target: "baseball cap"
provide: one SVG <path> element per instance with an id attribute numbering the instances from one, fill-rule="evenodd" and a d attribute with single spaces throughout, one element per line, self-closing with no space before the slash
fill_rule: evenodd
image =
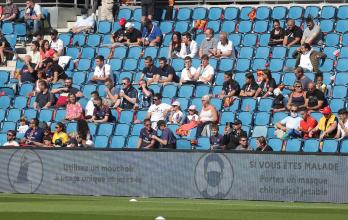
<path id="1" fill-rule="evenodd" d="M 236 119 L 233 124 L 236 125 L 242 124 L 241 120 L 237 119 Z"/>
<path id="2" fill-rule="evenodd" d="M 172 106 L 179 106 L 180 108 L 180 102 L 176 101 L 175 100 L 172 104 Z"/>
<path id="3" fill-rule="evenodd" d="M 126 19 L 125 18 L 121 18 L 118 23 L 121 27 L 122 26 L 126 24 Z"/>
<path id="4" fill-rule="evenodd" d="M 125 27 L 127 30 L 134 27 L 134 24 L 130 22 L 127 22 L 125 26 Z"/>
<path id="5" fill-rule="evenodd" d="M 196 110 L 196 106 L 195 105 L 191 105 L 189 108 L 189 110 Z"/>
<path id="6" fill-rule="evenodd" d="M 329 106 L 327 106 L 322 109 L 320 109 L 320 112 L 325 115 L 331 114 L 331 110 Z"/>

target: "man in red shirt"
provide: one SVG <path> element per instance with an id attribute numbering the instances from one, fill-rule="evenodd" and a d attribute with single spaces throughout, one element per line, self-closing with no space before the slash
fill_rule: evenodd
<path id="1" fill-rule="evenodd" d="M 301 115 L 303 119 L 300 123 L 300 127 L 299 129 L 302 133 L 303 138 L 306 138 L 304 139 L 315 137 L 315 134 L 314 136 L 309 134 L 311 130 L 317 126 L 317 121 L 313 118 L 310 115 L 307 110 L 303 110 L 302 112 L 301 110 Z"/>

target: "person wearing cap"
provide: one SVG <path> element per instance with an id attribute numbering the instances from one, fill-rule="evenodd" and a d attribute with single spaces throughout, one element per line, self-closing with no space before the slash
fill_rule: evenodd
<path id="1" fill-rule="evenodd" d="M 43 62 L 44 66 L 44 71 L 46 75 L 47 79 L 48 82 L 57 83 L 58 81 L 63 82 L 67 77 L 63 68 L 51 58 L 48 58 Z"/>
<path id="2" fill-rule="evenodd" d="M 56 56 L 59 57 L 62 55 L 63 55 L 64 45 L 63 41 L 62 40 L 58 38 L 58 31 L 54 29 L 50 32 L 50 33 L 51 38 L 50 47 L 56 51 Z"/>
<path id="3" fill-rule="evenodd" d="M 225 150 L 234 150 L 239 144 L 241 135 L 242 136 L 247 136 L 247 133 L 243 130 L 242 129 L 242 122 L 238 119 L 236 119 L 233 123 L 231 128 L 230 126 L 232 125 L 229 123 L 227 123 L 225 129 L 223 138 L 222 143 L 224 151 Z"/>
<path id="4" fill-rule="evenodd" d="M 84 8 L 82 8 L 81 11 L 81 17 L 77 19 L 77 21 L 74 26 L 71 30 L 71 32 L 75 34 L 83 32 L 89 33 L 89 32 L 93 31 L 94 26 L 95 24 L 95 20 L 94 16 L 88 16 L 88 9 Z"/>
<path id="5" fill-rule="evenodd" d="M 134 23 L 128 22 L 127 22 L 125 26 L 126 31 L 125 38 L 126 40 L 125 44 L 129 46 L 138 45 L 140 45 L 141 39 L 142 38 L 142 34 L 138 29 L 134 28 Z"/>
<path id="6" fill-rule="evenodd" d="M 328 106 L 327 106 L 322 109 L 320 109 L 320 111 L 323 115 L 320 119 L 318 125 L 308 134 L 313 136 L 316 132 L 320 132 L 319 140 L 322 140 L 326 138 L 335 138 L 337 133 L 338 127 L 338 118 L 333 114 L 332 113 L 331 108 Z M 320 146 L 320 150 L 322 150 L 322 143 Z"/>
<path id="7" fill-rule="evenodd" d="M 230 71 L 224 73 L 224 81 L 221 93 L 219 96 L 219 98 L 223 100 L 225 108 L 226 107 L 230 107 L 228 106 L 232 105 L 233 101 L 237 95 L 238 97 L 239 95 L 240 90 L 240 86 L 232 77 L 232 72 Z"/>
<path id="8" fill-rule="evenodd" d="M 348 135 L 348 112 L 346 108 L 343 108 L 338 111 L 338 119 L 339 117 L 338 124 L 338 130 L 335 138 L 338 139 L 342 139 L 347 137 Z"/>
<path id="9" fill-rule="evenodd" d="M 157 126 L 160 131 L 161 131 L 161 135 L 159 137 L 155 135 L 152 135 L 152 139 L 153 139 L 159 143 L 159 147 L 163 149 L 176 149 L 176 138 L 173 132 L 168 128 L 167 127 L 166 123 L 164 120 L 160 120 L 157 122 Z"/>
<path id="10" fill-rule="evenodd" d="M 157 132 L 151 127 L 151 120 L 149 119 L 145 119 L 144 122 L 144 129 L 143 127 L 140 131 L 138 143 L 136 148 L 139 149 L 152 149 L 156 148 L 156 143 L 155 139 L 152 138 L 153 135 L 157 136 Z"/>
<path id="11" fill-rule="evenodd" d="M 27 23 L 29 27 L 32 27 L 32 32 L 35 33 L 41 31 L 40 29 L 42 26 L 42 24 L 41 19 L 43 18 L 42 13 L 41 6 L 38 4 L 33 1 L 35 0 L 27 0 L 26 3 L 24 18 L 24 19 Z"/>
<path id="12" fill-rule="evenodd" d="M 289 109 L 290 113 L 291 114 L 275 124 L 275 129 L 276 127 L 275 134 L 279 139 L 286 139 L 290 137 L 296 138 L 301 137 L 301 132 L 298 130 L 300 126 L 300 123 L 302 119 L 299 115 L 298 112 L 298 107 L 292 104 L 291 104 Z"/>
<path id="13" fill-rule="evenodd" d="M 3 146 L 18 147 L 19 145 L 19 143 L 15 140 L 16 138 L 16 132 L 14 130 L 11 130 L 7 131 L 7 142 L 4 143 Z"/>
<path id="14" fill-rule="evenodd" d="M 192 106 L 189 106 L 188 110 L 188 114 L 185 118 L 183 124 L 187 124 L 193 121 L 197 122 L 199 119 L 198 113 L 195 105 L 190 105 Z"/>
<path id="15" fill-rule="evenodd" d="M 214 77 L 215 70 L 214 69 L 209 63 L 209 56 L 205 54 L 201 57 L 201 63 L 196 72 L 194 76 L 194 80 L 195 80 L 200 84 L 211 84 Z"/>
<path id="16" fill-rule="evenodd" d="M 161 102 L 162 96 L 160 93 L 156 93 L 153 98 L 153 103 L 148 110 L 146 117 L 146 118 L 151 120 L 153 129 L 157 129 L 157 122 L 161 120 L 165 120 L 167 117 L 168 112 L 171 110 L 171 106 L 169 104 Z"/>
<path id="17" fill-rule="evenodd" d="M 127 41 L 125 36 L 127 32 L 126 31 L 126 26 L 125 28 L 126 22 L 127 22 L 125 18 L 121 18 L 118 22 L 120 28 L 116 31 L 110 36 L 110 40 L 113 45 L 113 47 L 119 46 L 126 42 Z"/>
<path id="18" fill-rule="evenodd" d="M 142 37 L 141 42 L 143 46 L 160 46 L 162 42 L 162 33 L 159 27 L 154 24 L 153 23 L 151 20 L 146 20 L 144 24 L 144 27 L 142 33 Z"/>
<path id="19" fill-rule="evenodd" d="M 324 94 L 321 90 L 317 89 L 315 84 L 314 82 L 310 82 L 308 85 L 308 91 L 306 92 L 305 101 L 305 105 L 308 110 L 313 111 L 317 111 L 322 108 L 328 105 Z"/>
<path id="20" fill-rule="evenodd" d="M 173 124 L 176 124 L 181 125 L 183 122 L 185 117 L 184 116 L 183 112 L 181 110 L 180 106 L 180 102 L 176 101 L 175 100 L 172 104 L 172 107 L 171 112 L 169 118 L 169 122 Z"/>
<path id="21" fill-rule="evenodd" d="M 244 97 L 253 97 L 255 94 L 258 88 L 258 84 L 255 81 L 254 75 L 251 73 L 246 73 L 245 76 L 245 83 L 241 89 L 239 96 Z"/>

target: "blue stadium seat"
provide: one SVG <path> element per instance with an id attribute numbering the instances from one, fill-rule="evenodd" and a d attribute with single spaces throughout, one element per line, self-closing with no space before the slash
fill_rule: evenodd
<path id="1" fill-rule="evenodd" d="M 194 86 L 192 85 L 182 85 L 179 89 L 178 93 L 178 97 L 189 98 L 193 95 Z"/>
<path id="2" fill-rule="evenodd" d="M 139 54 L 142 52 L 142 47 L 138 46 L 132 46 L 134 47 L 130 47 L 128 51 L 128 55 L 127 58 L 139 58 Z"/>
<path id="3" fill-rule="evenodd" d="M 41 109 L 40 113 L 39 114 L 39 121 L 44 122 L 50 122 L 52 121 L 53 111 L 52 109 Z"/>
<path id="4" fill-rule="evenodd" d="M 7 112 L 6 109 L 0 109 L 0 122 L 5 121 L 5 117 Z"/>
<path id="5" fill-rule="evenodd" d="M 27 98 L 26 96 L 16 96 L 14 100 L 14 102 L 13 107 L 15 108 L 22 109 L 26 108 L 28 99 Z"/>
<path id="6" fill-rule="evenodd" d="M 93 59 L 95 56 L 95 48 L 91 47 L 84 47 L 83 49 L 82 47 L 81 54 L 81 58 L 84 59 Z"/>
<path id="7" fill-rule="evenodd" d="M 125 143 L 126 139 L 125 136 L 118 136 L 116 135 L 111 138 L 111 142 L 109 147 L 112 148 L 119 149 L 125 147 Z"/>
<path id="8" fill-rule="evenodd" d="M 89 131 L 92 136 L 96 135 L 98 126 L 97 124 L 90 122 L 88 124 Z"/>
<path id="9" fill-rule="evenodd" d="M 125 59 L 123 63 L 123 70 L 126 71 L 135 71 L 137 68 L 138 61 L 137 59 L 129 58 L 127 59 Z"/>
<path id="10" fill-rule="evenodd" d="M 329 33 L 333 31 L 334 29 L 334 21 L 332 20 L 322 20 L 321 22 L 320 20 L 320 25 L 321 31 L 325 33 Z"/>
<path id="11" fill-rule="evenodd" d="M 191 19 L 191 15 L 192 13 L 191 9 L 187 7 L 182 7 L 184 8 L 180 8 L 177 13 L 176 19 L 179 21 L 189 21 Z"/>
<path id="12" fill-rule="evenodd" d="M 157 84 L 152 84 L 148 87 L 153 90 L 154 93 L 160 93 L 161 91 L 161 86 Z"/>
<path id="13" fill-rule="evenodd" d="M 348 32 L 348 19 L 346 20 L 338 20 L 336 24 L 336 32 L 343 33 L 344 33 Z"/>
<path id="14" fill-rule="evenodd" d="M 113 35 L 109 34 L 105 34 L 107 35 L 102 35 L 102 45 L 107 45 L 112 44 L 111 40 L 111 36 Z"/>
<path id="15" fill-rule="evenodd" d="M 253 120 L 253 114 L 249 112 L 239 112 L 238 115 L 238 119 L 241 120 L 243 125 L 251 125 Z"/>
<path id="16" fill-rule="evenodd" d="M 235 118 L 235 113 L 231 111 L 225 111 L 221 113 L 220 120 L 220 124 L 225 125 L 227 121 L 228 122 L 234 122 Z"/>
<path id="17" fill-rule="evenodd" d="M 342 43 L 341 41 L 342 46 L 348 46 L 348 33 L 346 33 L 342 35 Z"/>
<path id="18" fill-rule="evenodd" d="M 15 23 L 14 26 L 14 32 L 17 36 L 18 37 L 23 38 L 25 41 L 27 37 L 27 28 L 26 23 Z"/>
<path id="19" fill-rule="evenodd" d="M 11 102 L 11 98 L 8 96 L 0 96 L 0 108 L 3 109 L 8 109 L 10 106 Z"/>
<path id="20" fill-rule="evenodd" d="M 110 123 L 103 123 L 98 126 L 97 135 L 102 135 L 109 136 L 113 134 L 114 126 L 114 124 Z"/>
<path id="21" fill-rule="evenodd" d="M 196 147 L 197 150 L 209 150 L 210 148 L 210 141 L 208 137 L 199 137 L 197 141 L 198 141 L 198 143 Z"/>
<path id="22" fill-rule="evenodd" d="M 71 33 L 63 33 L 59 34 L 59 40 L 60 38 L 63 42 L 65 48 L 66 47 L 71 44 L 70 43 L 70 42 L 72 35 Z"/>
<path id="23" fill-rule="evenodd" d="M 127 47 L 121 46 L 120 47 L 116 47 L 113 54 L 113 58 L 123 59 L 127 57 Z M 139 54 L 138 55 L 139 57 Z"/>
<path id="24" fill-rule="evenodd" d="M 263 34 L 259 34 L 258 38 L 258 42 L 259 46 L 263 47 L 268 46 L 269 43 L 270 35 L 269 33 L 261 33 Z"/>
<path id="25" fill-rule="evenodd" d="M 73 61 L 74 60 L 77 59 L 79 57 L 80 53 L 80 48 L 67 48 L 67 50 L 66 55 L 71 57 Z"/>
<path id="26" fill-rule="evenodd" d="M 286 141 L 286 147 L 285 145 L 286 151 L 287 152 L 297 152 L 301 151 L 301 147 L 302 143 L 300 139 L 290 139 Z"/>
<path id="27" fill-rule="evenodd" d="M 235 7 L 227 7 L 226 9 L 225 7 L 224 15 L 224 19 L 227 20 L 236 20 L 239 16 L 239 8 Z"/>
<path id="28" fill-rule="evenodd" d="M 16 130 L 16 122 L 6 121 L 2 123 L 2 132 L 6 132 L 10 130 Z"/>
<path id="29" fill-rule="evenodd" d="M 107 148 L 109 144 L 109 137 L 107 136 L 102 136 L 98 135 L 100 136 L 95 136 L 94 143 L 95 148 Z"/>
<path id="30" fill-rule="evenodd" d="M 336 74 L 335 81 L 335 85 L 342 85 L 344 86 L 348 84 L 348 80 L 347 73 L 345 72 L 339 72 Z"/>
<path id="31" fill-rule="evenodd" d="M 147 47 L 144 52 L 144 57 L 150 56 L 154 59 L 157 57 L 158 49 L 157 47 Z M 167 55 L 164 57 L 167 57 L 168 53 Z"/>
<path id="32" fill-rule="evenodd" d="M 201 34 L 196 34 L 195 40 L 197 44 L 197 45 L 201 45 L 202 41 L 205 39 L 205 35 L 203 33 Z"/>
<path id="33" fill-rule="evenodd" d="M 162 92 L 162 96 L 166 98 L 174 98 L 176 96 L 177 90 L 177 86 L 174 84 L 168 84 L 164 86 Z"/>
<path id="34" fill-rule="evenodd" d="M 268 20 L 270 16 L 271 10 L 271 8 L 267 6 L 259 6 L 261 7 L 257 7 L 256 14 L 256 19 L 259 20 Z"/>
<path id="35" fill-rule="evenodd" d="M 34 118 L 37 118 L 37 114 L 38 114 L 37 110 L 33 109 L 26 109 L 25 108 L 23 116 L 24 115 L 27 119 L 28 121 Z"/>
<path id="36" fill-rule="evenodd" d="M 249 138 L 249 144 L 253 150 L 256 150 L 257 148 L 257 140 L 256 139 L 258 138 L 255 137 L 251 137 L 253 138 Z"/>
<path id="37" fill-rule="evenodd" d="M 324 60 L 326 61 L 322 64 L 321 65 L 319 68 L 322 72 L 331 72 L 333 70 L 334 62 L 332 59 L 328 59 L 328 58 Z M 337 70 L 337 67 L 336 68 Z"/>
<path id="38" fill-rule="evenodd" d="M 340 58 L 348 58 L 348 47 L 346 46 L 342 47 L 341 46 L 340 53 Z"/>
<path id="39" fill-rule="evenodd" d="M 241 34 L 233 33 L 231 34 L 230 34 L 228 38 L 230 39 L 228 40 L 231 40 L 234 46 L 235 47 L 239 46 L 241 43 Z"/>
<path id="40" fill-rule="evenodd" d="M 74 72 L 72 79 L 73 77 L 73 83 L 76 85 L 83 85 L 85 83 L 86 79 L 86 72 Z"/>
<path id="41" fill-rule="evenodd" d="M 258 105 L 258 110 L 262 112 L 262 111 L 267 112 L 269 112 L 272 108 L 273 99 L 271 98 L 261 98 Z"/>
<path id="42" fill-rule="evenodd" d="M 348 19 L 348 6 L 346 5 L 342 5 L 340 6 L 339 7 L 337 13 L 337 19 Z"/>
<path id="43" fill-rule="evenodd" d="M 189 22 L 185 21 L 180 21 L 175 23 L 174 31 L 177 32 L 183 33 L 188 31 L 189 30 L 189 26 L 190 26 Z"/>
<path id="44" fill-rule="evenodd" d="M 245 34 L 243 37 L 242 45 L 245 46 L 252 47 L 256 46 L 257 42 L 257 34 Z"/>
<path id="45" fill-rule="evenodd" d="M 330 107 L 332 111 L 333 112 L 337 112 L 341 109 L 346 107 L 346 104 L 344 99 L 334 99 L 336 98 L 330 100 Z"/>
<path id="46" fill-rule="evenodd" d="M 198 85 L 197 87 L 196 85 L 195 96 L 196 97 L 204 97 L 202 96 L 206 95 L 210 93 L 210 86 L 208 85 Z"/>
<path id="47" fill-rule="evenodd" d="M 99 46 L 101 42 L 101 36 L 97 34 L 90 34 L 89 36 L 88 34 L 87 42 L 87 46 L 94 47 L 99 47 Z"/>
<path id="48" fill-rule="evenodd" d="M 240 21 L 238 25 L 238 32 L 241 33 L 247 33 L 251 32 L 252 28 L 252 22 L 248 20 L 244 20 L 246 21 Z M 247 44 L 246 46 L 248 46 Z"/>
<path id="49" fill-rule="evenodd" d="M 169 47 L 165 46 L 160 48 L 159 47 L 158 56 L 159 57 L 168 57 L 169 51 Z"/>
<path id="50" fill-rule="evenodd" d="M 254 32 L 257 33 L 264 33 L 268 31 L 268 27 L 269 25 L 268 21 L 262 20 L 258 21 L 257 20 L 254 24 Z"/>
<path id="51" fill-rule="evenodd" d="M 307 6 L 304 13 L 304 17 L 306 18 L 310 16 L 311 17 L 314 19 L 317 19 L 319 17 L 320 7 L 312 5 L 308 6 Z"/>
<path id="52" fill-rule="evenodd" d="M 185 139 L 177 139 L 176 145 L 177 149 L 182 150 L 191 150 L 192 148 L 190 141 L 189 141 Z"/>
<path id="53" fill-rule="evenodd" d="M 2 28 L 2 34 L 7 35 L 13 34 L 14 32 L 14 28 L 13 24 L 15 23 L 9 22 L 4 22 L 2 25 L 1 30 Z"/>
<path id="54" fill-rule="evenodd" d="M 251 47 L 245 46 L 246 47 L 242 47 L 239 52 L 238 57 L 238 58 L 242 58 L 249 59 L 252 57 L 253 57 L 254 49 L 255 48 Z M 223 63 L 222 61 L 221 63 Z"/>
<path id="55" fill-rule="evenodd" d="M 215 85 L 223 85 L 224 81 L 224 73 L 222 72 L 218 73 L 217 72 L 215 79 Z M 221 61 L 220 64 L 221 66 Z M 222 71 L 221 69 L 220 71 Z M 214 86 L 213 88 L 215 88 Z M 214 92 L 213 94 L 215 94 Z M 219 92 L 218 94 L 220 94 Z"/>
<path id="56" fill-rule="evenodd" d="M 131 19 L 132 15 L 132 9 L 128 8 L 121 8 L 118 13 L 117 20 L 120 20 L 122 18 L 126 19 L 127 21 Z"/>
<path id="57" fill-rule="evenodd" d="M 323 6 L 321 10 L 320 17 L 322 19 L 335 19 L 336 17 L 336 7 L 330 5 L 326 5 L 324 6 Z"/>
<path id="58" fill-rule="evenodd" d="M 283 119 L 288 116 L 288 113 L 286 112 L 277 112 L 273 114 L 272 124 L 275 125 L 275 124 Z"/>
<path id="59" fill-rule="evenodd" d="M 269 68 L 271 71 L 272 72 L 279 72 L 283 70 L 284 60 L 282 59 L 271 59 Z"/>
<path id="60" fill-rule="evenodd" d="M 33 92 L 34 88 L 34 84 L 28 83 L 23 83 L 20 88 L 19 95 L 22 96 L 28 96 L 29 93 Z"/>
<path id="61" fill-rule="evenodd" d="M 265 59 L 261 59 L 257 58 L 259 59 L 254 59 L 254 61 L 251 68 L 254 71 L 256 71 L 260 69 L 265 69 L 267 62 L 267 60 Z"/>
<path id="62" fill-rule="evenodd" d="M 4 146 L 2 145 L 7 142 L 7 134 L 5 133 L 0 133 L 0 146 Z"/>
<path id="63" fill-rule="evenodd" d="M 58 108 L 55 114 L 55 118 L 54 121 L 59 122 L 63 121 L 65 119 L 66 115 L 66 110 L 64 108 L 60 108 L 59 110 Z"/>
<path id="64" fill-rule="evenodd" d="M 336 153 L 338 150 L 338 144 L 339 144 L 337 140 L 333 139 L 326 139 L 325 141 L 324 139 L 323 145 L 322 152 L 327 153 Z"/>
<path id="65" fill-rule="evenodd" d="M 172 59 L 172 66 L 176 72 L 181 72 L 184 67 L 184 60 L 180 58 L 176 58 Z"/>
<path id="66" fill-rule="evenodd" d="M 77 70 L 84 71 L 86 71 L 90 69 L 91 65 L 91 60 L 89 59 L 80 59 L 78 63 Z"/>
<path id="67" fill-rule="evenodd" d="M 275 129 L 275 127 L 268 127 L 267 134 L 267 138 L 277 138 L 274 133 Z"/>
<path id="68" fill-rule="evenodd" d="M 113 58 L 109 60 L 109 65 L 111 66 L 111 70 L 114 71 L 118 71 L 122 69 L 122 60 L 117 58 Z M 125 65 L 125 68 L 127 68 L 129 67 Z M 125 61 L 126 63 L 126 60 Z"/>
<path id="69" fill-rule="evenodd" d="M 245 72 L 249 70 L 250 66 L 250 60 L 248 59 L 238 59 L 236 63 L 235 70 L 235 71 L 240 72 Z"/>
<path id="70" fill-rule="evenodd" d="M 267 134 L 267 127 L 265 126 L 254 126 L 253 128 L 252 137 L 261 137 L 261 136 L 265 137 Z"/>
<path id="71" fill-rule="evenodd" d="M 192 14 L 192 20 L 202 20 L 206 18 L 207 14 L 207 8 L 203 7 L 195 7 Z"/>
<path id="72" fill-rule="evenodd" d="M 287 8 L 283 6 L 276 6 L 272 9 L 272 13 L 271 16 L 273 20 L 275 19 L 282 20 L 286 19 L 287 12 Z"/>
<path id="73" fill-rule="evenodd" d="M 7 121 L 18 122 L 20 120 L 21 116 L 21 109 L 12 108 L 14 109 L 9 109 L 7 115 Z"/>
<path id="74" fill-rule="evenodd" d="M 131 135 L 135 135 L 139 136 L 141 130 L 144 126 L 144 124 L 134 124 L 134 126 L 132 128 Z"/>
<path id="75" fill-rule="evenodd" d="M 220 20 L 223 12 L 223 9 L 220 7 L 211 7 L 209 10 L 208 16 L 208 20 L 211 21 Z"/>
<path id="76" fill-rule="evenodd" d="M 224 32 L 229 33 L 233 33 L 235 31 L 235 27 L 236 25 L 235 21 L 226 20 L 222 22 L 221 27 L 221 31 Z"/>
<path id="77" fill-rule="evenodd" d="M 78 45 L 76 46 L 83 47 L 85 45 L 85 41 L 86 37 L 85 35 L 81 33 L 82 34 L 75 34 L 73 37 L 72 41 L 72 45 L 74 46 Z"/>
<path id="78" fill-rule="evenodd" d="M 141 22 L 142 12 L 141 8 L 135 8 L 133 11 L 133 13 L 132 20 L 135 21 Z"/>
<path id="79" fill-rule="evenodd" d="M 118 84 L 122 84 L 122 80 L 127 77 L 132 81 L 132 78 L 133 76 L 131 72 L 122 72 L 118 74 L 117 75 L 117 82 Z"/>
<path id="80" fill-rule="evenodd" d="M 315 139 L 306 139 L 305 141 L 304 139 L 303 150 L 305 152 L 318 152 L 319 150 L 319 140 Z"/>
<path id="81" fill-rule="evenodd" d="M 344 139 L 341 141 L 340 152 L 343 153 L 348 153 L 348 139 Z"/>
<path id="82" fill-rule="evenodd" d="M 272 138 L 268 140 L 268 145 L 274 150 L 272 151 L 279 152 L 280 152 L 282 147 L 282 143 L 283 141 L 279 139 L 276 138 Z"/>
<path id="83" fill-rule="evenodd" d="M 170 21 L 163 21 L 161 22 L 159 27 L 163 35 L 164 34 L 168 34 L 172 32 L 173 30 L 173 23 Z M 171 39 L 171 36 L 170 37 Z"/>
<path id="84" fill-rule="evenodd" d="M 246 7 L 242 7 L 240 10 L 240 12 L 239 16 L 240 20 L 248 20 L 250 19 L 248 15 L 249 15 L 249 14 L 253 9 L 253 7 L 248 6 L 244 6 Z"/>
<path id="85" fill-rule="evenodd" d="M 269 57 L 270 49 L 269 47 L 258 47 L 255 52 L 255 58 L 264 58 L 262 59 Z M 249 47 L 244 47 L 240 50 L 242 51 L 244 48 L 248 48 Z M 241 55 L 242 54 L 238 55 L 241 56 Z"/>
<path id="86" fill-rule="evenodd" d="M 270 118 L 271 116 L 269 112 L 259 112 L 255 113 L 255 119 L 254 124 L 257 125 L 268 125 L 270 121 Z"/>
<path id="87" fill-rule="evenodd" d="M 97 90 L 97 86 L 93 84 L 88 84 L 83 86 L 83 91 L 82 89 L 84 97 L 89 98 L 92 96 L 90 95 L 91 93 L 92 92 Z"/>
<path id="88" fill-rule="evenodd" d="M 127 146 L 125 147 L 130 148 L 135 148 L 137 147 L 138 139 L 139 141 L 139 136 L 137 135 L 135 136 L 129 136 L 127 142 Z"/>
<path id="89" fill-rule="evenodd" d="M 333 98 L 337 98 L 342 99 L 346 98 L 347 94 L 347 87 L 345 86 L 335 86 L 333 89 L 332 96 Z"/>
<path id="90" fill-rule="evenodd" d="M 337 47 L 334 47 L 326 46 L 323 51 L 323 53 L 324 53 L 326 54 L 328 58 L 332 59 L 336 59 L 336 55 L 335 57 L 334 53 L 337 49 Z M 343 57 L 341 56 L 340 56 L 341 58 Z"/>
<path id="91" fill-rule="evenodd" d="M 325 42 L 326 46 L 332 47 L 330 46 L 336 46 L 338 45 L 340 40 L 340 36 L 338 34 L 334 33 L 331 33 L 327 34 L 325 38 Z"/>
<path id="92" fill-rule="evenodd" d="M 66 132 L 68 133 L 72 133 L 77 131 L 77 123 L 75 122 L 69 122 L 66 126 Z"/>
<path id="93" fill-rule="evenodd" d="M 282 59 L 286 58 L 287 49 L 286 47 L 278 46 L 277 47 L 273 47 L 272 54 L 272 58 L 277 58 Z"/>
<path id="94" fill-rule="evenodd" d="M 303 17 L 304 10 L 302 6 L 291 6 L 289 9 L 288 14 L 288 18 L 293 19 L 295 20 L 300 19 Z"/>
<path id="95" fill-rule="evenodd" d="M 219 33 L 220 31 L 221 22 L 220 21 L 216 21 L 216 20 L 214 21 L 208 21 L 207 26 L 206 24 L 206 28 L 211 28 L 214 32 L 215 33 Z"/>
<path id="96" fill-rule="evenodd" d="M 129 124 L 133 122 L 133 120 L 134 112 L 130 110 L 125 110 L 121 111 L 119 122 L 120 123 L 124 123 Z"/>

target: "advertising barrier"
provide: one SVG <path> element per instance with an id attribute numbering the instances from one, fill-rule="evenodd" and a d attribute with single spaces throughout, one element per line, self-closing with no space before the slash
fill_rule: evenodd
<path id="1" fill-rule="evenodd" d="M 150 197 L 204 198 L 217 199 L 262 200 L 348 203 L 348 156 L 326 155 L 270 154 L 248 153 L 181 152 L 116 151 L 72 150 L 0 149 L 0 192 L 15 193 L 60 194 L 85 195 L 100 195 Z"/>

